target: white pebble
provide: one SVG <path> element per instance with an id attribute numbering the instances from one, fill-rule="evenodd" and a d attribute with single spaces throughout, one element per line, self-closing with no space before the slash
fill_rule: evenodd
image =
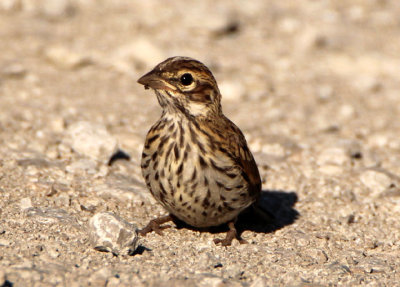
<path id="1" fill-rule="evenodd" d="M 360 181 L 373 192 L 374 195 L 378 196 L 388 188 L 392 182 L 391 178 L 387 175 L 381 172 L 379 172 L 372 170 L 368 170 L 364 172 L 363 172 L 360 177 Z"/>
<path id="2" fill-rule="evenodd" d="M 238 82 L 228 81 L 223 81 L 218 84 L 222 97 L 222 99 L 227 100 L 240 100 L 243 96 L 245 94 L 245 90 L 242 84 Z"/>
<path id="3" fill-rule="evenodd" d="M 350 158 L 345 149 L 336 147 L 332 147 L 334 148 L 328 148 L 323 150 L 318 156 L 317 160 L 317 164 L 321 166 L 326 165 L 338 165 L 340 166 L 345 164 L 350 161 Z"/>
<path id="4" fill-rule="evenodd" d="M 28 198 L 22 198 L 20 201 L 20 206 L 21 210 L 26 210 L 32 207 L 33 206 L 32 203 L 31 199 L 27 197 Z"/>
<path id="5" fill-rule="evenodd" d="M 88 57 L 78 54 L 63 47 L 59 47 L 51 47 L 45 50 L 45 55 L 48 60 L 56 66 L 60 68 L 69 69 L 73 69 L 87 65 L 93 62 Z"/>
<path id="6" fill-rule="evenodd" d="M 67 128 L 66 136 L 63 142 L 68 146 L 75 152 L 81 155 L 106 163 L 117 149 L 117 140 L 112 136 L 108 132 L 104 126 L 99 124 L 93 124 L 89 122 L 82 121 L 73 124 Z"/>
<path id="7" fill-rule="evenodd" d="M 89 222 L 89 233 L 90 241 L 94 248 L 98 250 L 111 252 L 115 254 L 129 254 L 137 248 L 138 244 L 138 235 L 135 226 L 129 223 L 123 219 L 109 212 L 101 212 L 103 213 L 98 213 L 91 218 Z"/>

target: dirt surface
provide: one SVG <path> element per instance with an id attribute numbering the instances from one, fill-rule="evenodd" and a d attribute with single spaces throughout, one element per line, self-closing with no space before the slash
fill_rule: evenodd
<path id="1" fill-rule="evenodd" d="M 177 1 L 1 0 L 0 9 L 0 286 L 186 286 L 359 285 L 400 286 L 400 80 L 400 1 L 384 1 Z M 205 63 L 213 71 L 222 92 L 224 113 L 242 129 L 255 156 L 263 181 L 262 203 L 276 218 L 270 223 L 255 223 L 253 217 L 241 219 L 242 237 L 250 243 L 242 246 L 237 241 L 230 247 L 215 246 L 212 239 L 224 236 L 221 232 L 202 232 L 186 228 L 170 228 L 161 236 L 153 233 L 139 240 L 139 247 L 132 255 L 95 251 L 89 240 L 89 219 L 100 212 L 110 212 L 141 228 L 151 219 L 163 213 L 144 186 L 140 171 L 140 156 L 145 134 L 161 112 L 154 94 L 135 83 L 138 78 L 166 57 L 175 55 L 191 56 Z M 131 160 L 118 160 L 108 167 L 107 161 L 118 146 Z"/>

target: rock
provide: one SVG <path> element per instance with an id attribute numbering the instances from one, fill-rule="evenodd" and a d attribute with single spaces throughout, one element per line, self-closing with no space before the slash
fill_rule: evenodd
<path id="1" fill-rule="evenodd" d="M 377 78 L 372 76 L 358 76 L 354 81 L 353 85 L 361 92 L 364 93 L 375 93 L 381 90 L 383 85 L 381 81 Z"/>
<path id="2" fill-rule="evenodd" d="M 0 247 L 6 246 L 10 246 L 11 242 L 9 240 L 0 238 Z M 0 274 L 0 282 L 1 280 L 1 272 Z M 1 284 L 0 286 L 2 286 Z"/>
<path id="3" fill-rule="evenodd" d="M 115 277 L 112 277 L 108 279 L 106 285 L 107 283 L 107 287 L 116 287 L 121 286 L 121 281 L 120 279 Z M 135 282 L 135 286 L 137 286 L 136 284 Z"/>
<path id="4" fill-rule="evenodd" d="M 117 144 L 117 140 L 112 136 L 111 136 L 103 125 L 90 123 L 90 122 L 81 121 L 73 124 L 68 127 L 66 133 L 63 143 L 71 148 L 75 152 L 81 155 L 101 162 L 107 164 L 109 160 L 118 148 Z"/>
<path id="5" fill-rule="evenodd" d="M 5 271 L 1 270 L 0 271 L 0 286 L 6 286 L 5 284 L 7 280 Z"/>
<path id="6" fill-rule="evenodd" d="M 54 200 L 54 205 L 58 207 L 69 206 L 70 204 L 71 199 L 69 195 L 66 193 L 62 193 L 57 196 L 55 196 L 53 200 Z"/>
<path id="7" fill-rule="evenodd" d="M 64 131 L 65 126 L 64 119 L 61 117 L 52 117 L 50 121 L 49 126 L 53 132 L 58 133 L 60 133 Z"/>
<path id="8" fill-rule="evenodd" d="M 40 157 L 36 157 L 32 158 L 27 158 L 19 159 L 17 162 L 18 165 L 24 167 L 32 167 L 30 166 L 36 167 L 40 169 L 54 167 L 60 167 L 61 165 L 61 163 L 57 161 L 48 161 L 47 159 Z"/>
<path id="9" fill-rule="evenodd" d="M 27 176 L 36 177 L 40 171 L 36 166 L 28 166 L 25 171 L 25 173 Z"/>
<path id="10" fill-rule="evenodd" d="M 104 212 L 102 213 L 98 213 L 91 218 L 89 222 L 89 235 L 91 243 L 96 250 L 110 252 L 114 254 L 130 254 L 138 247 L 138 236 L 136 227 L 123 219 L 109 212 Z"/>
<path id="11" fill-rule="evenodd" d="M 55 47 L 50 47 L 46 49 L 44 53 L 46 58 L 54 65 L 60 68 L 69 69 L 73 69 L 85 66 L 91 64 L 92 60 L 88 57 L 78 54 L 67 49 L 63 47 L 53 46 Z"/>
<path id="12" fill-rule="evenodd" d="M 250 137 L 248 139 L 248 144 L 250 149 L 253 153 L 257 153 L 261 152 L 262 148 L 262 145 L 261 140 L 257 139 L 254 139 Z"/>
<path id="13" fill-rule="evenodd" d="M 354 5 L 349 9 L 348 13 L 347 13 L 351 21 L 359 23 L 362 23 L 366 16 L 366 12 L 364 7 L 358 5 Z"/>
<path id="14" fill-rule="evenodd" d="M 32 203 L 30 198 L 22 198 L 20 201 L 20 207 L 22 211 L 23 209 L 23 211 L 28 209 L 32 207 Z"/>
<path id="15" fill-rule="evenodd" d="M 275 143 L 266 144 L 262 145 L 262 147 L 261 151 L 266 154 L 277 157 L 284 157 L 286 154 L 285 148 L 279 143 L 275 142 Z"/>
<path id="16" fill-rule="evenodd" d="M 347 151 L 345 149 L 341 148 L 333 147 L 334 148 L 329 148 L 322 150 L 318 156 L 317 160 L 317 164 L 321 166 L 326 165 L 335 165 L 342 166 L 346 164 L 346 163 L 350 161 L 350 158 Z"/>
<path id="17" fill-rule="evenodd" d="M 360 179 L 361 182 L 372 191 L 373 195 L 378 196 L 382 193 L 387 189 L 388 189 L 392 182 L 392 181 L 390 177 L 384 173 L 372 170 L 367 170 L 361 174 Z"/>
<path id="18" fill-rule="evenodd" d="M 96 161 L 95 161 L 91 159 L 82 159 L 72 162 L 70 165 L 66 166 L 66 170 L 68 173 L 75 174 L 80 174 L 84 173 L 91 174 L 95 174 L 97 171 L 97 166 Z"/>
<path id="19" fill-rule="evenodd" d="M 300 27 L 300 23 L 297 19 L 288 17 L 284 18 L 279 22 L 279 23 L 278 27 L 280 31 L 291 34 L 297 31 L 298 31 L 299 27 Z"/>
<path id="20" fill-rule="evenodd" d="M 0 2 L 0 9 L 5 11 L 9 11 L 16 10 L 20 7 L 20 1 L 18 0 L 3 0 L 1 1 Z M 0 284 L 0 286 L 4 286 L 2 285 Z"/>
<path id="21" fill-rule="evenodd" d="M 367 274 L 375 273 L 379 273 L 388 274 L 393 271 L 393 266 L 392 266 L 385 261 L 387 260 L 383 260 L 372 255 L 370 259 L 369 257 L 360 259 L 357 263 L 357 267 Z"/>
<path id="22" fill-rule="evenodd" d="M 375 133 L 371 135 L 370 135 L 367 140 L 368 144 L 369 145 L 373 147 L 383 148 L 384 147 L 389 145 L 390 139 L 389 135 L 388 135 L 384 133 Z"/>
<path id="23" fill-rule="evenodd" d="M 213 13 L 208 14 L 207 21 L 202 21 L 200 14 L 196 13 L 188 16 L 188 26 L 190 25 L 193 29 L 199 32 L 203 31 L 204 32 L 210 32 L 217 36 L 219 35 L 226 34 L 226 31 L 229 31 L 229 27 L 238 22 L 225 16 L 218 13 Z"/>
<path id="24" fill-rule="evenodd" d="M 234 35 L 239 33 L 241 30 L 241 25 L 239 21 L 234 19 L 226 19 L 221 27 L 217 27 L 217 29 L 213 31 L 215 36 L 217 37 L 221 37 Z"/>
<path id="25" fill-rule="evenodd" d="M 51 186 L 47 193 L 46 194 L 47 197 L 51 197 L 61 192 L 63 192 L 65 193 L 71 190 L 71 186 L 68 184 L 67 184 L 60 182 L 54 182 Z"/>
<path id="26" fill-rule="evenodd" d="M 88 279 L 89 285 L 94 286 L 108 286 L 108 280 L 111 276 L 111 271 L 108 267 L 104 267 L 102 268 L 97 270 L 92 273 Z"/>
<path id="27" fill-rule="evenodd" d="M 97 197 L 84 197 L 79 199 L 79 203 L 82 210 L 90 212 L 94 212 L 97 208 L 99 206 L 105 202 L 101 199 Z"/>
<path id="28" fill-rule="evenodd" d="M 354 117 L 355 111 L 354 107 L 353 106 L 348 104 L 344 104 L 339 108 L 338 115 L 340 119 L 344 120 L 348 120 Z"/>
<path id="29" fill-rule="evenodd" d="M 41 12 L 45 15 L 54 18 L 71 15 L 73 13 L 74 9 L 70 0 L 42 0 L 41 3 Z"/>
<path id="30" fill-rule="evenodd" d="M 214 287 L 233 286 L 242 286 L 242 285 L 238 283 L 233 281 L 229 281 L 224 279 L 220 277 L 213 276 L 208 274 L 204 274 L 204 275 L 198 277 L 196 280 L 198 283 L 197 287 L 198 286 L 207 286 Z"/>
<path id="31" fill-rule="evenodd" d="M 251 287 L 264 287 L 269 286 L 265 277 L 259 277 L 257 278 L 256 278 L 250 286 Z"/>
<path id="32" fill-rule="evenodd" d="M 179 278 L 171 279 L 167 281 L 163 280 L 157 280 L 149 286 L 156 287 L 204 287 L 225 287 L 229 286 L 238 287 L 242 287 L 242 284 L 216 276 L 212 274 L 205 273 L 203 274 L 199 274 L 194 277 L 188 278 L 182 279 L 184 278 Z"/>
<path id="33" fill-rule="evenodd" d="M 245 89 L 242 84 L 238 81 L 234 82 L 232 81 L 222 81 L 222 82 L 218 84 L 223 99 L 226 100 L 240 100 L 243 96 L 245 93 Z"/>
<path id="34" fill-rule="evenodd" d="M 110 65 L 117 70 L 124 73 L 131 74 L 134 70 L 131 69 L 134 65 L 141 68 L 145 69 L 149 69 L 153 67 L 158 63 L 165 60 L 165 54 L 156 46 L 150 41 L 144 38 L 139 38 L 134 41 L 123 46 L 118 48 L 110 58 L 109 65 Z"/>
<path id="35" fill-rule="evenodd" d="M 344 171 L 342 167 L 335 165 L 329 164 L 325 164 L 327 165 L 323 165 L 319 167 L 318 166 L 318 171 L 326 175 L 330 175 L 332 176 L 341 174 Z"/>
<path id="36" fill-rule="evenodd" d="M 261 140 L 258 138 L 253 139 L 249 137 L 248 143 L 250 148 L 253 153 L 261 153 L 268 156 L 272 157 L 276 159 L 282 159 L 300 150 L 300 147 L 293 141 L 287 137 L 274 134 L 270 134 L 267 136 L 269 140 L 265 141 Z"/>
<path id="37" fill-rule="evenodd" d="M 56 18 L 72 15 L 75 10 L 75 8 L 71 0 L 19 0 L 20 4 L 22 10 L 33 14 L 42 15 L 53 19 Z"/>
<path id="38" fill-rule="evenodd" d="M 18 63 L 14 63 L 4 67 L 1 72 L 2 75 L 7 78 L 11 78 L 16 79 L 23 78 L 26 74 L 27 71 L 26 71 L 25 67 Z"/>
<path id="39" fill-rule="evenodd" d="M 65 210 L 56 208 L 48 208 L 44 209 L 32 207 L 25 210 L 27 218 L 28 217 L 30 217 L 34 219 L 38 222 L 44 224 L 53 224 L 62 223 L 66 224 L 73 225 L 76 227 L 80 227 L 77 223 L 76 218 L 69 214 Z"/>
<path id="40" fill-rule="evenodd" d="M 120 202 L 129 203 L 127 204 L 134 203 L 140 203 L 144 202 L 149 203 L 154 203 L 154 199 L 151 195 L 151 193 L 146 190 L 146 187 L 138 188 L 134 186 L 129 188 L 121 186 L 106 184 L 99 184 L 101 185 L 94 186 L 93 189 L 97 196 L 105 200 L 114 199 Z"/>
<path id="41" fill-rule="evenodd" d="M 130 204 L 133 203 L 140 203 L 145 202 L 149 204 L 154 204 L 155 202 L 154 198 L 148 190 L 143 180 L 140 170 L 135 171 L 127 171 L 128 175 L 125 176 L 112 174 L 108 175 L 105 183 L 101 183 L 94 185 L 91 189 L 97 196 L 102 198 L 105 200 L 113 199 Z"/>
<path id="42" fill-rule="evenodd" d="M 59 257 L 63 254 L 60 251 L 58 246 L 56 245 L 47 245 L 46 247 L 47 253 L 50 257 L 54 259 Z"/>
<path id="43" fill-rule="evenodd" d="M 321 101 L 325 101 L 329 100 L 333 97 L 334 93 L 332 86 L 328 85 L 320 85 L 322 86 L 318 86 L 316 90 L 316 93 L 318 97 Z"/>
<path id="44" fill-rule="evenodd" d="M 317 261 L 317 264 L 323 264 L 327 262 L 329 258 L 328 257 L 325 251 L 324 251 L 320 249 L 316 248 L 314 249 L 308 250 L 307 254 L 314 259 L 316 263 Z"/>

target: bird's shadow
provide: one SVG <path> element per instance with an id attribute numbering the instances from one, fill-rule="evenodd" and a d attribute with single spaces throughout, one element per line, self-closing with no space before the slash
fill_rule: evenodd
<path id="1" fill-rule="evenodd" d="M 298 211 L 293 208 L 299 198 L 296 193 L 292 191 L 270 190 L 263 190 L 259 199 L 255 206 L 249 208 L 240 214 L 236 223 L 236 227 L 239 237 L 242 232 L 247 230 L 259 233 L 271 233 L 295 222 L 300 215 Z M 226 232 L 228 228 L 226 224 L 220 226 L 208 228 L 207 231 L 214 233 Z M 178 229 L 183 228 L 188 228 L 194 230 L 200 230 L 190 226 L 178 220 L 174 220 L 175 223 Z"/>
<path id="2" fill-rule="evenodd" d="M 288 225 L 293 224 L 300 215 L 298 211 L 294 207 L 299 198 L 296 193 L 292 191 L 270 190 L 263 190 L 259 200 L 256 204 L 255 208 L 250 208 L 240 215 L 236 224 L 239 234 L 244 231 L 248 230 L 259 233 L 269 233 L 280 229 Z M 269 218 L 262 214 L 266 213 Z M 264 212 L 257 212 L 258 209 Z"/>

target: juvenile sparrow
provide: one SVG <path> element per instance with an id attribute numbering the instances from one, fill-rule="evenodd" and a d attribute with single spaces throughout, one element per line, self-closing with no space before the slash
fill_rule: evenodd
<path id="1" fill-rule="evenodd" d="M 228 223 L 229 229 L 225 239 L 214 239 L 215 244 L 220 243 L 225 246 L 230 245 L 235 237 L 242 243 L 245 242 L 238 237 L 235 227 L 235 221 L 240 213 L 256 201 L 261 191 L 261 182 L 258 169 L 241 130 L 223 114 L 221 106 L 221 95 L 215 79 L 210 70 L 199 61 L 186 57 L 171 57 L 159 64 L 151 71 L 140 78 L 137 82 L 154 90 L 162 110 L 161 117 L 151 128 L 146 137 L 141 163 L 142 173 L 148 188 L 157 201 L 171 214 L 153 220 L 139 232 L 143 235 L 154 230 L 158 233 L 165 228 L 159 225 L 176 218 L 196 228 L 216 226 Z"/>

